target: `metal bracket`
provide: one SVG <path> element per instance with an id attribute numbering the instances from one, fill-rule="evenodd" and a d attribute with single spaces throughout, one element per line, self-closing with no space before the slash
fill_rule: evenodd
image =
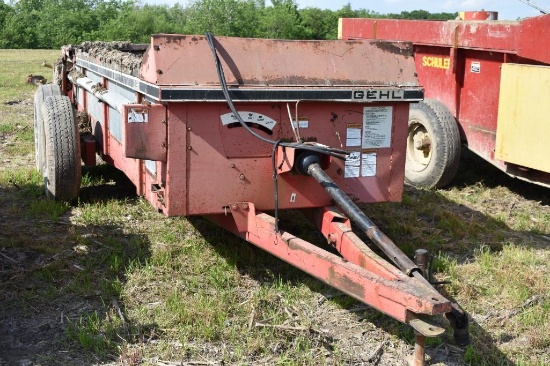
<path id="1" fill-rule="evenodd" d="M 245 232 L 258 236 L 258 231 L 256 223 L 256 212 L 254 204 L 250 202 L 233 202 L 228 204 L 232 215 L 238 230 L 240 233 Z"/>

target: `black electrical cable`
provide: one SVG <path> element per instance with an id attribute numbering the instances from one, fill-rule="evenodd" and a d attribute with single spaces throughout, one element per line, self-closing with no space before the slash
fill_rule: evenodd
<path id="1" fill-rule="evenodd" d="M 275 142 L 273 146 L 271 159 L 272 163 L 273 180 L 274 188 L 274 220 L 275 218 L 274 229 L 275 233 L 279 233 L 279 226 L 278 203 L 278 176 L 276 162 L 276 151 L 278 147 L 282 141 L 280 140 Z"/>
<path id="2" fill-rule="evenodd" d="M 268 139 L 258 134 L 249 127 L 244 121 L 236 109 L 230 96 L 225 76 L 217 52 L 212 34 L 208 31 L 205 35 L 211 50 L 213 54 L 216 66 L 216 69 L 223 93 L 227 103 L 235 117 L 238 120 L 239 124 L 255 137 L 267 143 L 274 145 L 298 149 L 311 151 L 335 157 L 344 160 L 349 153 L 343 150 L 335 149 L 327 147 L 321 147 L 309 145 L 306 143 L 287 143 Z"/>

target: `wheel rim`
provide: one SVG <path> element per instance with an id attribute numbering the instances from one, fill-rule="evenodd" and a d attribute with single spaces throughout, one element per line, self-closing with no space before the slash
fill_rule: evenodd
<path id="1" fill-rule="evenodd" d="M 420 123 L 412 123 L 409 127 L 407 142 L 407 162 L 413 171 L 421 171 L 427 168 L 431 160 L 432 154 L 432 144 L 428 130 Z"/>

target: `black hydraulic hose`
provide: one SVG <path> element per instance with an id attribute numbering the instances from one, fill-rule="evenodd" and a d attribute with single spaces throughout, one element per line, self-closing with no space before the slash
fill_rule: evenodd
<path id="1" fill-rule="evenodd" d="M 327 192 L 350 219 L 358 225 L 359 227 L 403 272 L 409 276 L 423 278 L 421 271 L 415 263 L 410 259 L 382 232 L 338 186 L 322 169 L 318 163 L 312 163 L 307 169 L 308 174 L 314 178 Z M 416 276 L 417 272 L 421 276 Z"/>
<path id="2" fill-rule="evenodd" d="M 260 140 L 273 145 L 277 144 L 284 147 L 288 147 L 310 151 L 332 156 L 344 160 L 348 152 L 341 150 L 328 147 L 322 147 L 314 146 L 302 143 L 291 143 L 279 142 L 264 137 L 258 134 L 249 127 L 240 116 L 234 105 L 228 90 L 226 79 L 217 53 L 212 34 L 208 32 L 205 35 L 211 50 L 213 54 L 216 66 L 216 69 L 222 90 L 227 103 L 235 117 L 243 128 L 252 135 Z"/>

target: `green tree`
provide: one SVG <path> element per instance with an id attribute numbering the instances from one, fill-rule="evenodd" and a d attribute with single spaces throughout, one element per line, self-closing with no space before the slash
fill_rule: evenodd
<path id="1" fill-rule="evenodd" d="M 306 39 L 308 34 L 307 30 L 303 23 L 300 13 L 294 0 L 272 0 L 273 6 L 264 8 L 260 22 L 260 36 L 267 38 L 292 39 Z"/>
<path id="2" fill-rule="evenodd" d="M 36 33 L 35 24 L 40 15 L 40 11 L 42 7 L 42 1 L 38 0 L 20 0 L 14 6 L 11 14 L 6 14 L 6 18 L 4 22 L 4 26 L 1 33 L 2 42 L 2 46 L 8 48 L 36 48 Z"/>
<path id="3" fill-rule="evenodd" d="M 424 20 L 451 20 L 456 18 L 457 13 L 431 13 L 425 10 L 415 10 L 411 11 L 403 11 L 399 14 L 395 14 L 391 13 L 386 15 L 385 18 L 398 19 Z"/>
<path id="4" fill-rule="evenodd" d="M 259 2 L 252 0 L 200 0 L 192 3 L 187 14 L 186 23 L 184 29 L 185 33 L 190 34 L 203 34 L 206 32 L 211 32 L 215 35 L 230 36 L 253 37 L 258 36 L 257 32 L 259 20 L 258 15 L 259 11 L 263 5 L 263 1 Z"/>
<path id="5" fill-rule="evenodd" d="M 152 34 L 159 33 L 181 33 L 183 26 L 173 21 L 172 13 L 167 6 L 154 6 L 146 5 L 142 7 L 127 2 L 118 13 L 117 17 L 103 23 L 100 27 L 98 33 L 99 38 L 106 41 L 119 40 L 130 41 L 136 43 L 148 43 Z"/>
<path id="6" fill-rule="evenodd" d="M 338 17 L 336 13 L 330 10 L 309 7 L 302 10 L 300 10 L 300 15 L 303 20 L 303 25 L 306 29 L 308 39 L 320 40 L 327 39 L 334 39 L 336 34 L 335 29 L 338 25 Z"/>
<path id="7" fill-rule="evenodd" d="M 1 3 L 0 1 L 0 29 L 3 29 L 4 24 L 7 18 L 9 18 L 11 16 L 13 12 L 13 8 L 2 1 Z"/>
<path id="8" fill-rule="evenodd" d="M 36 23 L 36 48 L 57 48 L 65 44 L 79 43 L 85 40 L 91 40 L 86 36 L 98 28 L 98 20 L 92 9 L 97 4 L 92 0 L 43 0 L 44 3 Z"/>

